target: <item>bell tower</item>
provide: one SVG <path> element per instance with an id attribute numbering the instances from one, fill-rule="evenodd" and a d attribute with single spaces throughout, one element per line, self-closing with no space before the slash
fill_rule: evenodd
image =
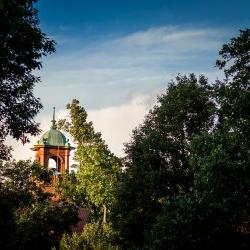
<path id="1" fill-rule="evenodd" d="M 53 118 L 51 122 L 52 122 L 50 129 L 45 133 L 43 135 L 37 142 L 37 144 L 31 149 L 36 152 L 36 158 L 41 165 L 42 166 L 46 168 L 50 167 L 49 166 L 49 160 L 52 159 L 56 162 L 56 168 L 55 173 L 57 174 L 61 174 L 65 172 L 65 170 L 69 170 L 69 163 L 70 151 L 74 149 L 70 144 L 68 139 L 66 139 L 65 135 L 57 129 L 57 127 L 55 117 L 55 106 L 53 109 Z"/>

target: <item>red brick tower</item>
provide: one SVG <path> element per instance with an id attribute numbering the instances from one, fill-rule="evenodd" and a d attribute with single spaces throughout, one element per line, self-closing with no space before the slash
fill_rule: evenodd
<path id="1" fill-rule="evenodd" d="M 36 158 L 41 165 L 46 168 L 50 167 L 49 166 L 49 159 L 53 159 L 56 163 L 56 169 L 55 174 L 61 174 L 65 172 L 65 170 L 69 170 L 69 161 L 70 151 L 75 148 L 70 146 L 69 140 L 67 140 L 63 133 L 58 130 L 57 130 L 55 118 L 55 108 L 52 109 L 54 109 L 53 114 L 52 124 L 50 130 L 49 130 L 45 133 L 43 135 L 37 143 L 32 149 L 32 150 L 36 152 Z"/>

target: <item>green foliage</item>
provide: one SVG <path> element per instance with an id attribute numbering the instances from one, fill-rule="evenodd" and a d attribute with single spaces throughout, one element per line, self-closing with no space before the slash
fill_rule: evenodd
<path id="1" fill-rule="evenodd" d="M 217 61 L 217 65 L 225 71 L 226 80 L 218 82 L 215 86 L 215 92 L 218 105 L 218 123 L 216 129 L 211 133 L 206 133 L 200 136 L 196 136 L 192 143 L 190 160 L 194 171 L 194 188 L 203 197 L 202 201 L 206 206 L 206 218 L 209 218 L 213 229 L 207 231 L 206 235 L 211 237 L 210 242 L 228 249 L 247 249 L 250 242 L 250 237 L 240 231 L 239 227 L 242 223 L 249 221 L 250 201 L 250 195 L 249 191 L 250 183 L 250 156 L 249 152 L 250 102 L 250 70 L 249 66 L 250 60 L 250 30 L 241 31 L 239 37 L 232 39 L 230 43 L 224 45 L 220 53 L 222 59 Z M 224 242 L 220 239 L 229 238 Z"/>
<path id="2" fill-rule="evenodd" d="M 83 250 L 87 249 L 87 248 L 86 244 L 81 234 L 73 233 L 72 235 L 64 234 L 60 242 L 60 250 Z"/>
<path id="3" fill-rule="evenodd" d="M 156 221 L 153 225 L 151 229 L 146 232 L 146 248 L 151 249 L 168 249 L 172 250 L 183 249 L 199 249 L 206 249 L 205 246 L 200 246 L 196 248 L 197 240 L 202 235 L 203 231 L 202 223 L 206 224 L 205 221 L 199 221 L 200 218 L 198 213 L 198 211 L 202 212 L 201 207 L 194 197 L 190 194 L 180 194 L 175 197 L 168 197 L 163 201 L 162 206 L 162 212 L 156 217 Z"/>
<path id="4" fill-rule="evenodd" d="M 45 203 L 41 202 L 34 204 L 33 203 L 31 207 L 17 210 L 16 214 L 17 228 L 16 246 L 20 249 L 49 249 L 53 246 L 58 246 L 63 233 L 65 232 L 69 232 L 69 225 L 75 223 L 77 219 L 74 207 L 69 206 L 69 204 L 57 203 Z"/>
<path id="5" fill-rule="evenodd" d="M 147 249 L 248 249 L 250 244 L 249 229 L 250 194 L 249 190 L 250 184 L 249 123 L 250 97 L 249 93 L 250 79 L 250 30 L 240 31 L 239 37 L 232 39 L 230 43 L 224 45 L 220 53 L 222 58 L 216 62 L 217 66 L 225 71 L 225 80 L 216 82 L 213 86 L 208 86 L 204 80 L 198 84 L 193 83 L 194 76 L 177 78 L 177 83 L 170 85 L 166 94 L 159 98 L 160 104 L 151 111 L 141 126 L 134 131 L 131 142 L 127 145 L 125 163 L 127 170 L 122 183 L 117 193 L 118 199 L 114 212 L 114 221 L 120 232 L 123 242 L 131 248 L 140 246 Z"/>
<path id="6" fill-rule="evenodd" d="M 49 198 L 49 194 L 43 192 L 42 187 L 50 182 L 51 172 L 43 168 L 36 162 L 32 162 L 28 160 L 29 161 L 18 161 L 6 162 L 0 161 L 0 187 L 1 191 L 5 193 L 6 197 L 9 196 L 14 206 L 27 205 L 31 204 L 34 202 L 42 200 L 46 200 Z"/>
<path id="7" fill-rule="evenodd" d="M 113 243 L 115 238 L 117 237 L 115 232 L 113 231 L 112 226 L 108 223 L 103 224 L 103 223 L 96 222 L 94 223 L 89 223 L 85 225 L 84 230 L 82 234 L 74 234 L 70 236 L 71 235 L 64 234 L 60 243 L 60 250 L 84 250 L 82 249 L 95 250 L 99 249 L 102 250 L 120 250 L 119 246 L 118 246 Z"/>
<path id="8" fill-rule="evenodd" d="M 249 124 L 250 96 L 250 92 L 249 88 L 250 84 L 250 36 L 250 29 L 243 30 L 245 31 L 240 31 L 240 35 L 237 37 L 232 39 L 230 43 L 224 45 L 220 53 L 222 59 L 216 61 L 216 63 L 219 68 L 224 70 L 226 78 L 224 81 L 218 81 L 215 87 L 216 97 L 218 102 L 220 106 L 219 113 L 219 121 L 225 130 L 229 131 L 230 130 L 237 131 L 244 134 L 246 136 L 246 140 L 249 140 L 249 136 L 250 132 L 248 124 Z"/>
<path id="9" fill-rule="evenodd" d="M 35 180 L 39 179 L 41 181 L 48 181 L 47 177 L 49 174 L 47 171 L 40 168 L 36 162 L 32 163 L 29 161 L 10 162 L 6 162 L 0 161 L 0 213 L 1 217 L 0 224 L 0 249 L 14 249 L 16 244 L 17 228 L 16 217 L 16 213 L 17 209 L 22 208 L 26 206 L 30 206 L 34 202 L 41 200 L 47 200 L 48 195 L 43 193 L 40 186 L 36 185 Z M 33 174 L 34 178 L 30 179 L 31 174 Z"/>
<path id="10" fill-rule="evenodd" d="M 188 193 L 180 194 L 174 197 L 167 196 L 162 205 L 164 210 L 157 217 L 157 219 L 152 228 L 146 235 L 148 240 L 146 244 L 151 249 L 230 249 L 248 249 L 250 241 L 249 232 L 249 217 L 250 205 L 249 192 L 250 180 L 249 155 L 237 146 L 240 139 L 231 134 L 224 134 L 217 132 L 211 135 L 207 134 L 200 136 L 196 136 L 192 142 L 191 156 L 190 161 L 193 172 L 193 179 L 192 192 Z"/>
<path id="11" fill-rule="evenodd" d="M 218 123 L 209 131 L 193 137 L 190 146 L 190 152 L 189 161 L 193 177 L 191 193 L 184 193 L 174 197 L 167 197 L 163 204 L 163 212 L 157 216 L 157 220 L 148 234 L 149 241 L 148 246 L 152 249 L 234 249 L 248 249 L 250 244 L 249 229 L 250 194 L 249 189 L 250 185 L 249 122 L 249 92 L 250 74 L 249 67 L 250 35 L 249 30 L 241 31 L 239 38 L 233 38 L 229 44 L 225 44 L 220 52 L 222 59 L 217 61 L 217 65 L 225 71 L 226 80 L 215 82 L 213 96 L 217 102 Z"/>
<path id="12" fill-rule="evenodd" d="M 91 205 L 92 211 L 96 212 L 97 220 L 102 213 L 105 221 L 107 212 L 114 199 L 114 195 L 113 192 L 118 182 L 121 170 L 121 163 L 119 159 L 111 153 L 104 141 L 101 138 L 101 134 L 95 132 L 92 123 L 87 121 L 87 114 L 84 108 L 79 106 L 79 102 L 77 100 L 73 100 L 71 104 L 69 104 L 67 108 L 69 109 L 71 121 L 62 120 L 59 122 L 59 126 L 71 134 L 75 143 L 78 145 L 75 154 L 75 160 L 79 162 L 80 172 L 76 175 L 77 183 L 76 188 L 78 195 L 81 199 L 82 205 L 88 206 Z"/>
<path id="13" fill-rule="evenodd" d="M 79 193 L 77 192 L 76 188 L 78 184 L 78 181 L 75 173 L 70 173 L 67 171 L 61 175 L 59 180 L 56 184 L 56 191 L 59 195 L 60 193 L 60 199 L 61 199 L 76 205 L 80 205 L 79 202 L 80 201 L 82 200 L 82 197 L 79 197 Z"/>
<path id="14" fill-rule="evenodd" d="M 194 134 L 198 134 L 208 130 L 213 122 L 213 116 L 215 108 L 210 96 L 210 89 L 207 83 L 207 79 L 202 76 L 198 79 L 192 74 L 189 76 L 178 76 L 175 82 L 171 82 L 165 94 L 159 97 L 159 103 L 147 116 L 144 122 L 141 126 L 134 130 L 131 142 L 125 146 L 126 155 L 124 164 L 127 169 L 122 183 L 117 193 L 118 202 L 115 206 L 114 215 L 114 221 L 118 228 L 125 243 L 137 246 L 142 246 L 144 242 L 144 232 L 150 229 L 155 220 L 157 215 L 161 212 L 163 199 L 168 195 L 174 196 L 184 192 L 189 192 L 192 181 L 188 159 L 190 154 L 189 149 L 190 142 Z"/>
<path id="15" fill-rule="evenodd" d="M 83 233 L 83 238 L 88 246 L 92 249 L 96 249 L 97 246 L 102 246 L 103 248 L 101 249 L 109 249 L 109 247 L 111 247 L 117 236 L 113 229 L 111 224 L 110 223 L 106 223 L 104 224 L 99 222 L 95 222 L 93 223 L 89 223 L 85 225 Z"/>
<path id="16" fill-rule="evenodd" d="M 112 242 L 113 242 L 116 235 L 113 230 L 111 224 L 107 222 L 108 217 L 111 205 L 114 201 L 114 190 L 118 183 L 121 173 L 121 163 L 120 159 L 113 155 L 108 148 L 105 142 L 101 139 L 101 134 L 94 131 L 92 122 L 87 122 L 87 114 L 84 108 L 79 106 L 78 100 L 74 100 L 67 107 L 70 113 L 71 121 L 62 120 L 57 123 L 59 127 L 70 133 L 77 146 L 75 154 L 75 159 L 79 164 L 80 171 L 76 175 L 66 174 L 64 179 L 59 184 L 59 188 L 66 199 L 70 199 L 80 206 L 87 206 L 91 208 L 92 215 L 91 222 L 85 225 L 82 236 L 72 235 L 72 237 L 65 235 L 61 242 L 61 249 L 80 249 L 83 245 L 87 249 L 114 249 Z"/>
<path id="17" fill-rule="evenodd" d="M 33 74 L 34 70 L 42 68 L 41 57 L 54 52 L 54 41 L 48 39 L 44 33 L 39 28 L 38 10 L 33 5 L 37 0 L 22 0 L 16 1 L 2 0 L 2 5 L 0 9 L 0 99 L 0 159 L 8 159 L 10 156 L 10 148 L 4 145 L 7 134 L 16 139 L 20 139 L 24 143 L 28 141 L 28 135 L 37 135 L 39 131 L 38 125 L 33 119 L 42 106 L 39 99 L 35 98 L 33 94 L 33 89 L 35 84 L 41 79 Z"/>
<path id="18" fill-rule="evenodd" d="M 70 225 L 74 224 L 77 220 L 75 207 L 69 203 L 63 202 L 53 203 L 50 199 L 50 194 L 44 192 L 43 187 L 49 183 L 51 175 L 51 173 L 37 164 L 37 162 L 24 161 L 14 162 L 6 162 L 0 161 L 0 214 L 2 219 L 0 221 L 0 249 L 49 249 L 53 246 L 58 246 L 62 233 L 68 231 Z"/>

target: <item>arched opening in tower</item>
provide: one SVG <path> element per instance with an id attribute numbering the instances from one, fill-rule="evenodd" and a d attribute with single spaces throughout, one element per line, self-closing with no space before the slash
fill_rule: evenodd
<path id="1" fill-rule="evenodd" d="M 53 170 L 54 174 L 58 174 L 61 173 L 61 161 L 59 157 L 57 156 L 51 156 L 49 159 L 48 165 L 48 169 L 51 170 Z"/>

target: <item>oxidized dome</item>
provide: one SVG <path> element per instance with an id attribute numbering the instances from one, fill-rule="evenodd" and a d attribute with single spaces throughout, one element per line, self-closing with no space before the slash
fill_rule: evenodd
<path id="1" fill-rule="evenodd" d="M 59 146 L 67 146 L 68 144 L 66 137 L 58 130 L 53 128 L 52 128 L 44 134 L 40 139 L 38 142 L 38 145 L 42 145 Z"/>
<path id="2" fill-rule="evenodd" d="M 37 143 L 39 145 L 57 146 L 70 146 L 69 142 L 66 138 L 63 133 L 58 130 L 57 129 L 55 118 L 55 108 L 52 109 L 54 109 L 53 116 L 52 125 L 50 129 L 50 130 L 43 134 L 43 135 Z"/>

